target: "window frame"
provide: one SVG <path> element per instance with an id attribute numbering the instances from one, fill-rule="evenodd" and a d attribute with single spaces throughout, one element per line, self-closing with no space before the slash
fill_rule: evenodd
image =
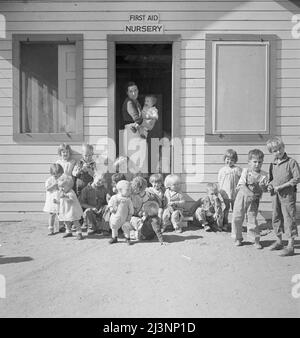
<path id="1" fill-rule="evenodd" d="M 69 142 L 83 142 L 84 138 L 83 99 L 83 34 L 12 34 L 12 52 L 13 74 L 13 140 L 17 142 L 32 143 L 46 143 Z M 74 44 L 76 53 L 76 125 L 76 133 L 22 133 L 20 128 L 21 114 L 20 108 L 21 90 L 20 84 L 21 78 L 20 69 L 21 61 L 20 54 L 22 42 L 43 43 L 53 42 L 59 44 Z"/>
<path id="2" fill-rule="evenodd" d="M 216 142 L 214 143 L 227 142 L 231 143 L 248 142 L 263 143 L 273 135 L 276 133 L 276 35 L 263 35 L 241 34 L 206 34 L 205 57 L 206 55 L 205 66 L 206 71 L 205 82 L 205 140 L 208 142 Z M 268 75 L 266 92 L 268 96 L 265 104 L 267 111 L 266 117 L 267 123 L 267 130 L 263 132 L 250 132 L 232 133 L 228 132 L 222 133 L 214 130 L 214 123 L 216 118 L 214 110 L 216 96 L 214 96 L 214 90 L 213 85 L 217 82 L 212 78 L 217 75 L 216 67 L 214 64 L 216 56 L 214 52 L 214 46 L 218 44 L 228 44 L 243 45 L 247 44 L 252 45 L 264 43 L 267 47 L 267 58 L 266 63 L 269 68 L 265 70 Z"/>

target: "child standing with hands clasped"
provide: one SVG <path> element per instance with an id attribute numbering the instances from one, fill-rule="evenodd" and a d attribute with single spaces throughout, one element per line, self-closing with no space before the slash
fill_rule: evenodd
<path id="1" fill-rule="evenodd" d="M 58 181 L 58 187 L 60 191 L 58 197 L 55 201 L 55 203 L 59 204 L 59 220 L 65 223 L 66 229 L 66 233 L 62 238 L 72 237 L 71 227 L 72 223 L 76 230 L 76 238 L 79 240 L 83 239 L 82 234 L 81 228 L 79 220 L 80 220 L 83 214 L 82 209 L 75 193 L 72 188 L 73 186 L 73 181 L 71 177 L 66 175 L 62 175 Z"/>
<path id="2" fill-rule="evenodd" d="M 300 171 L 298 163 L 287 155 L 285 151 L 285 147 L 283 142 L 279 137 L 275 137 L 267 141 L 267 147 L 270 153 L 274 154 L 274 161 L 270 164 L 269 173 L 269 183 L 268 190 L 270 191 L 272 198 L 272 207 L 273 212 L 272 217 L 272 224 L 277 240 L 271 245 L 270 250 L 279 250 L 283 249 L 280 255 L 283 256 L 290 256 L 294 254 L 294 239 L 298 236 L 296 221 L 296 187 L 300 180 Z M 284 231 L 288 239 L 288 244 L 286 248 L 283 247 L 282 240 L 282 235 Z"/>
<path id="3" fill-rule="evenodd" d="M 254 246 L 258 249 L 262 249 L 260 242 L 260 235 L 258 227 L 257 217 L 259 205 L 259 202 L 263 192 L 267 190 L 268 182 L 267 173 L 261 170 L 262 165 L 263 163 L 264 155 L 262 151 L 258 149 L 249 150 L 248 157 L 248 161 L 249 167 L 244 169 L 243 170 L 237 187 L 238 191 L 233 209 L 232 230 L 231 236 L 234 238 L 236 246 L 241 246 L 243 241 L 242 232 L 242 226 L 246 215 L 247 218 L 247 225 L 248 235 L 254 239 Z"/>
<path id="4" fill-rule="evenodd" d="M 230 208 L 233 210 L 233 206 L 236 195 L 236 188 L 242 172 L 242 169 L 236 165 L 238 158 L 236 151 L 232 149 L 228 149 L 225 154 L 224 157 L 225 166 L 220 169 L 218 175 L 218 179 L 219 191 L 223 199 L 225 206 L 223 213 L 223 224 L 222 226 L 224 231 L 227 231 L 229 226 L 228 223 L 228 216 Z"/>
<path id="5" fill-rule="evenodd" d="M 125 180 L 121 180 L 116 184 L 117 194 L 111 197 L 108 203 L 108 208 L 110 211 L 110 215 L 109 224 L 112 231 L 112 237 L 108 244 L 113 244 L 118 242 L 118 230 L 125 225 L 128 224 L 134 211 L 132 202 L 130 198 L 131 191 L 131 187 L 130 182 Z M 130 245 L 131 243 L 129 238 L 126 238 L 126 242 Z"/>
<path id="6" fill-rule="evenodd" d="M 54 225 L 56 216 L 58 213 L 59 209 L 57 203 L 55 203 L 55 201 L 58 197 L 59 190 L 58 189 L 58 181 L 59 177 L 63 174 L 63 170 L 62 166 L 56 163 L 50 166 L 50 172 L 51 176 L 47 179 L 45 183 L 46 193 L 46 197 L 45 204 L 43 210 L 45 212 L 49 213 L 48 229 L 49 231 L 48 235 L 54 235 Z"/>

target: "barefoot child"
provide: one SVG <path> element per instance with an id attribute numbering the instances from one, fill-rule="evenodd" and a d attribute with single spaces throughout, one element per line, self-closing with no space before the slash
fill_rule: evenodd
<path id="1" fill-rule="evenodd" d="M 278 137 L 275 137 L 267 142 L 267 147 L 270 153 L 274 154 L 274 161 L 270 164 L 269 173 L 269 185 L 268 190 L 271 192 L 273 209 L 272 222 L 274 232 L 277 238 L 275 243 L 271 245 L 270 250 L 279 250 L 283 249 L 280 256 L 290 256 L 294 254 L 294 239 L 298 236 L 296 221 L 296 188 L 298 183 L 300 183 L 300 169 L 298 163 L 287 155 L 285 151 L 285 146 L 282 140 Z M 282 239 L 282 234 L 285 233 L 288 239 L 288 244 L 286 248 L 283 248 Z"/>
<path id="2" fill-rule="evenodd" d="M 233 211 L 232 228 L 231 236 L 234 238 L 236 246 L 241 246 L 243 241 L 242 232 L 242 228 L 245 217 L 247 217 L 247 225 L 248 235 L 254 240 L 254 246 L 258 249 L 262 249 L 260 242 L 260 235 L 258 227 L 257 217 L 259 205 L 259 202 L 263 192 L 267 190 L 268 181 L 266 172 L 262 171 L 261 168 L 263 163 L 264 155 L 262 151 L 258 149 L 249 150 L 248 157 L 248 161 L 249 167 L 242 170 L 242 174 L 237 187 L 238 191 L 234 205 Z"/>
<path id="3" fill-rule="evenodd" d="M 228 216 L 230 208 L 233 210 L 233 206 L 236 195 L 236 188 L 242 172 L 241 168 L 236 165 L 238 158 L 236 151 L 232 149 L 228 149 L 225 154 L 224 157 L 225 166 L 220 169 L 218 175 L 218 179 L 219 191 L 223 199 L 225 206 L 223 213 L 223 223 L 222 227 L 224 231 L 227 231 L 229 226 L 228 223 Z"/>
<path id="4" fill-rule="evenodd" d="M 58 197 L 58 178 L 63 174 L 63 170 L 62 166 L 56 163 L 50 166 L 50 172 L 51 176 L 47 179 L 45 183 L 46 191 L 46 197 L 45 204 L 43 210 L 45 212 L 49 213 L 48 229 L 49 231 L 48 235 L 54 235 L 54 227 L 55 219 L 58 214 L 59 209 L 57 203 L 55 203 L 55 201 Z"/>

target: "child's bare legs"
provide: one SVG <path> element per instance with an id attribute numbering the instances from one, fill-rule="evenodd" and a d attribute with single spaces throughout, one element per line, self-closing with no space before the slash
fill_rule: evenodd
<path id="1" fill-rule="evenodd" d="M 72 228 L 72 222 L 68 221 L 65 221 L 64 223 L 66 228 L 66 232 L 64 236 L 62 237 L 65 238 L 72 237 L 72 231 L 71 226 Z"/>
<path id="2" fill-rule="evenodd" d="M 109 244 L 113 244 L 118 242 L 118 231 L 121 227 L 121 225 L 120 220 L 117 220 L 113 218 L 114 214 L 112 214 L 109 222 L 112 233 L 112 237 L 109 242 Z"/>
<path id="3" fill-rule="evenodd" d="M 248 235 L 254 239 L 254 246 L 258 249 L 262 249 L 262 247 L 260 243 L 260 236 L 257 219 L 258 210 L 259 202 L 258 200 L 254 200 L 249 204 L 247 212 L 247 218 L 248 222 L 247 227 Z"/>
<path id="4" fill-rule="evenodd" d="M 206 213 L 204 209 L 200 207 L 199 206 L 196 210 L 194 215 L 196 219 L 197 220 L 201 223 L 206 231 L 209 230 L 208 222 L 206 217 Z"/>
<path id="5" fill-rule="evenodd" d="M 125 239 L 128 244 L 130 245 L 133 243 L 130 240 L 130 231 L 133 230 L 137 230 L 136 226 L 135 228 L 135 223 L 137 226 L 137 221 L 133 220 L 133 222 L 132 223 L 132 219 L 139 218 L 137 217 L 132 217 L 131 221 L 129 222 L 125 222 L 122 226 L 122 231 L 123 229 Z"/>
<path id="6" fill-rule="evenodd" d="M 225 199 L 224 197 L 223 201 L 224 199 L 225 208 L 223 212 L 223 224 L 222 226 L 223 230 L 227 231 L 229 227 L 228 217 L 230 208 L 230 205 L 233 205 L 233 201 L 229 199 Z"/>
<path id="7" fill-rule="evenodd" d="M 166 208 L 163 212 L 162 217 L 162 224 L 163 224 L 162 228 L 162 232 L 164 232 L 168 227 L 169 226 L 171 225 L 171 213 L 169 209 L 170 208 Z"/>
<path id="8" fill-rule="evenodd" d="M 181 211 L 179 210 L 175 210 L 171 215 L 171 222 L 176 232 L 182 232 L 183 223 L 182 225 L 183 218 L 183 215 Z"/>
<path id="9" fill-rule="evenodd" d="M 72 237 L 72 224 L 75 229 L 76 233 L 76 239 L 80 240 L 83 239 L 82 234 L 81 226 L 79 220 L 76 220 L 72 221 L 66 221 L 64 222 L 66 227 L 66 232 L 64 236 L 62 237 L 65 238 Z"/>
<path id="10" fill-rule="evenodd" d="M 138 126 L 140 126 L 136 123 L 131 123 L 130 126 L 130 130 L 134 133 L 136 133 L 138 129 Z"/>
<path id="11" fill-rule="evenodd" d="M 75 228 L 76 232 L 76 238 L 79 240 L 83 239 L 82 234 L 81 225 L 79 221 L 80 220 L 76 220 L 72 222 L 71 221 L 71 225 L 73 222 L 73 227 Z"/>
<path id="12" fill-rule="evenodd" d="M 65 232 L 66 229 L 65 228 L 64 222 L 62 221 L 57 222 L 59 223 L 59 232 Z"/>
<path id="13" fill-rule="evenodd" d="M 143 126 L 138 126 L 137 129 L 139 133 L 140 137 L 146 139 L 148 135 L 148 129 Z"/>
<path id="14" fill-rule="evenodd" d="M 54 227 L 56 215 L 55 213 L 50 213 L 49 215 L 48 224 L 48 228 L 49 232 L 48 235 L 53 235 L 54 233 Z"/>

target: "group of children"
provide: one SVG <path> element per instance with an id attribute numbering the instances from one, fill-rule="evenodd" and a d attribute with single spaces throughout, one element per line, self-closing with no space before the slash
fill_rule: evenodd
<path id="1" fill-rule="evenodd" d="M 93 158 L 93 146 L 83 144 L 81 160 L 76 163 L 72 158 L 70 145 L 63 144 L 58 148 L 59 160 L 49 168 L 51 176 L 46 182 L 46 199 L 44 211 L 49 213 L 49 235 L 54 234 L 54 224 L 57 214 L 59 221 L 59 231 L 65 231 L 64 237 L 72 237 L 72 231 L 76 231 L 77 238 L 82 239 L 82 230 L 86 229 L 88 235 L 97 232 L 107 235 L 111 233 L 110 244 L 117 243 L 120 229 L 122 229 L 126 241 L 130 246 L 133 232 L 136 240 L 150 240 L 156 237 L 163 244 L 163 233 L 170 226 L 180 234 L 183 230 L 185 198 L 181 192 L 181 181 L 179 176 L 174 174 L 166 175 L 165 180 L 161 174 L 154 174 L 149 177 L 150 188 L 146 179 L 141 174 L 120 173 L 120 163 L 129 160 L 121 157 L 115 163 L 117 172 L 111 176 L 111 185 L 107 186 L 106 174 L 97 173 L 96 164 Z M 228 213 L 232 209 L 231 235 L 237 247 L 243 245 L 242 228 L 245 218 L 247 222 L 247 231 L 257 249 L 262 249 L 257 219 L 260 199 L 265 191 L 271 193 L 273 210 L 272 220 L 276 241 L 269 249 L 274 250 L 282 250 L 281 256 L 289 256 L 294 254 L 294 240 L 297 235 L 296 214 L 296 187 L 300 180 L 300 171 L 298 163 L 286 154 L 284 144 L 280 138 L 275 137 L 267 142 L 267 148 L 274 156 L 274 160 L 270 165 L 268 174 L 261 170 L 265 154 L 259 149 L 250 150 L 248 154 L 248 167 L 243 169 L 237 166 L 238 157 L 236 151 L 228 149 L 224 156 L 224 166 L 218 172 L 218 183 L 207 183 L 206 196 L 199 199 L 190 210 L 196 220 L 207 231 L 229 231 Z M 282 237 L 284 232 L 288 239 L 288 246 L 283 248 Z"/>

